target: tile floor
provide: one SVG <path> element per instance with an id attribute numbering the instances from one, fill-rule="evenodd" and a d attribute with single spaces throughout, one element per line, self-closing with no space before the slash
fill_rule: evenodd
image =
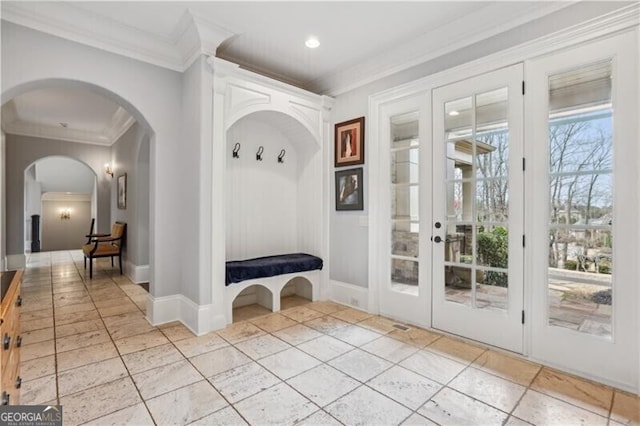
<path id="1" fill-rule="evenodd" d="M 146 292 L 110 267 L 109 262 L 100 262 L 92 281 L 84 275 L 81 252 L 53 252 L 30 255 L 23 285 L 22 328 L 23 332 L 21 404 L 63 404 L 65 425 L 154 424 L 240 425 L 245 424 L 361 425 L 504 424 L 578 424 L 601 425 L 640 424 L 640 399 L 633 395 L 552 370 L 497 351 L 414 327 L 405 332 L 393 327 L 394 321 L 326 301 L 285 308 L 280 312 L 238 322 L 218 332 L 196 337 L 179 322 L 152 328 L 144 318 Z M 238 312 L 238 316 L 265 313 L 252 307 Z"/>

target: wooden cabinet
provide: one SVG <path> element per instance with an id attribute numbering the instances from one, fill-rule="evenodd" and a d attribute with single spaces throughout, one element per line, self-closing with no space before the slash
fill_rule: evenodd
<path id="1" fill-rule="evenodd" d="M 23 270 L 4 272 L 0 273 L 1 291 L 2 296 L 0 307 L 0 354 L 1 372 L 0 389 L 2 405 L 19 405 L 19 394 L 21 385 L 20 370 L 20 348 L 21 344 L 20 329 L 20 307 L 22 303 L 20 292 Z"/>

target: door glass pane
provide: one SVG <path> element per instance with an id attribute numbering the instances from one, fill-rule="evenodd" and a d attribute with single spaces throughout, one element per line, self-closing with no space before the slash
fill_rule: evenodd
<path id="1" fill-rule="evenodd" d="M 392 222 L 391 233 L 390 261 L 391 269 L 391 288 L 397 291 L 415 295 L 419 295 L 419 265 L 418 261 L 420 236 L 419 231 L 419 164 L 418 113 L 411 113 L 393 117 L 391 121 L 390 179 L 391 185 L 391 218 Z"/>
<path id="2" fill-rule="evenodd" d="M 445 185 L 447 193 L 447 215 L 445 247 L 445 286 L 446 300 L 464 304 L 477 309 L 507 309 L 508 291 L 508 232 L 505 223 L 508 219 L 508 130 L 507 117 L 508 91 L 506 87 L 445 103 L 446 163 Z"/>
<path id="3" fill-rule="evenodd" d="M 611 90 L 611 61 L 603 61 L 549 77 L 549 182 L 550 186 L 548 279 L 549 299 L 549 324 L 567 328 L 590 334 L 611 338 L 611 316 L 613 297 L 612 275 L 613 271 L 613 241 L 611 237 L 613 213 L 612 180 L 613 148 Z"/>

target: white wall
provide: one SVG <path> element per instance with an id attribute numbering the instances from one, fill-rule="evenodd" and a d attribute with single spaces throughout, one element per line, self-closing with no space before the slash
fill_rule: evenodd
<path id="1" fill-rule="evenodd" d="M 35 178 L 42 184 L 42 192 L 68 192 L 90 194 L 93 189 L 95 175 L 92 170 L 85 165 L 73 159 L 62 157 L 49 157 L 40 161 L 35 164 Z"/>
<path id="2" fill-rule="evenodd" d="M 24 91 L 40 87 L 87 87 L 110 98 L 130 112 L 139 123 L 150 128 L 153 133 L 150 156 L 151 160 L 151 205 L 152 251 L 150 261 L 154 268 L 150 285 L 152 294 L 157 297 L 178 294 L 188 294 L 197 304 L 197 290 L 202 283 L 182 279 L 182 271 L 198 267 L 198 256 L 184 258 L 184 262 L 176 262 L 183 250 L 190 250 L 193 242 L 185 241 L 183 235 L 198 227 L 198 222 L 184 221 L 180 212 L 197 210 L 197 206 L 177 202 L 183 189 L 180 179 L 175 178 L 186 171 L 181 168 L 184 164 L 179 160 L 184 156 L 181 133 L 181 78 L 179 73 L 157 67 L 44 34 L 13 24 L 2 22 L 2 104 Z M 13 206 L 8 206 L 8 228 L 22 222 L 21 213 L 16 213 Z M 20 253 L 21 249 L 8 249 L 9 254 Z M 101 170 L 107 159 L 101 163 L 98 170 Z M 7 182 L 8 187 L 13 183 Z"/>

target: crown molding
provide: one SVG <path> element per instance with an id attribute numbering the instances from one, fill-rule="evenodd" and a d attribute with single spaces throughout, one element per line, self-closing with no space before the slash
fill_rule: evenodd
<path id="1" fill-rule="evenodd" d="M 188 10 L 184 13 L 172 34 L 165 38 L 92 13 L 74 5 L 73 2 L 2 2 L 2 19 L 19 25 L 130 58 L 179 72 L 185 71 L 201 53 L 212 55 L 223 40 L 234 35 L 231 31 L 220 27 Z"/>
<path id="2" fill-rule="evenodd" d="M 68 194 L 64 192 L 44 192 L 42 195 L 42 201 L 61 201 L 65 202 L 80 201 L 91 201 L 91 194 L 83 193 L 74 193 Z"/>
<path id="3" fill-rule="evenodd" d="M 137 121 L 123 108 L 118 106 L 118 108 L 112 117 L 110 125 L 106 128 L 103 133 L 109 141 L 109 145 L 114 144 L 128 129 Z"/>
<path id="4" fill-rule="evenodd" d="M 398 46 L 394 46 L 370 59 L 344 67 L 340 71 L 306 83 L 308 89 L 317 93 L 324 93 L 331 96 L 337 96 L 373 82 L 461 49 L 562 9 L 576 3 L 576 1 L 564 2 L 535 2 L 525 12 L 516 8 L 510 9 L 500 2 L 493 3 L 474 13 L 468 14 L 419 36 L 411 41 Z M 484 27 L 478 27 L 478 22 L 485 22 Z"/>

